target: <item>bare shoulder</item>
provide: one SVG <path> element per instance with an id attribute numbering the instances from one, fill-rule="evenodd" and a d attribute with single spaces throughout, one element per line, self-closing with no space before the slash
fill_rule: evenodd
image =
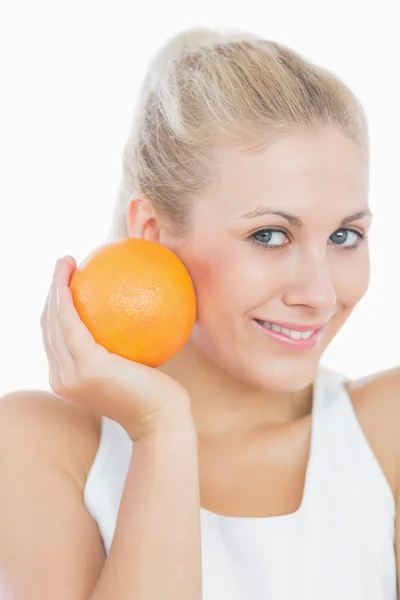
<path id="1" fill-rule="evenodd" d="M 0 598 L 5 589 L 16 599 L 34 598 L 66 600 L 73 598 L 88 598 L 100 576 L 106 558 L 100 530 L 84 504 L 83 488 L 97 450 L 100 433 L 100 419 L 52 393 L 35 391 L 18 391 L 0 397 L 0 486 L 1 492 L 0 529 Z"/>
<path id="2" fill-rule="evenodd" d="M 349 382 L 345 384 L 361 425 L 386 475 L 394 494 L 396 494 L 399 487 L 400 475 L 400 367 L 376 373 L 362 379 Z"/>
<path id="3" fill-rule="evenodd" d="M 42 455 L 46 460 L 59 461 L 59 466 L 67 470 L 82 490 L 98 448 L 101 428 L 101 418 L 51 392 L 31 390 L 23 390 L 10 393 L 0 398 L 0 436 L 2 440 L 2 445 L 9 448 L 18 446 L 21 451 L 32 451 L 39 459 Z"/>

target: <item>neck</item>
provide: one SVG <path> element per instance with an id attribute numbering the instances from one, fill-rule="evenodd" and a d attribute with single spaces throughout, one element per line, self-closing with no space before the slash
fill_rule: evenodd
<path id="1" fill-rule="evenodd" d="M 210 359 L 190 340 L 181 351 L 165 364 L 157 368 L 175 379 L 188 391 L 191 401 L 191 408 L 198 435 L 203 438 L 214 439 L 239 437 L 256 432 L 261 429 L 292 422 L 311 413 L 313 384 L 311 384 L 302 390 L 293 392 L 272 391 L 251 386 L 233 376 Z"/>

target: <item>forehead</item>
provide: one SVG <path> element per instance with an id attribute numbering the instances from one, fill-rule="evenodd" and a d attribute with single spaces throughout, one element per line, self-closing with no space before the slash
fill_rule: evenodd
<path id="1" fill-rule="evenodd" d="M 263 205 L 295 210 L 299 214 L 311 209 L 332 210 L 348 212 L 354 208 L 359 209 L 367 203 L 368 180 L 368 166 L 363 152 L 356 143 L 340 132 L 335 130 L 327 132 L 310 132 L 282 137 L 263 150 L 251 153 L 235 148 L 224 148 L 215 150 L 214 179 L 204 194 L 205 203 L 200 202 L 198 206 L 200 213 L 206 209 L 207 200 L 212 200 L 212 212 L 216 215 L 220 213 L 240 216 L 244 210 Z"/>

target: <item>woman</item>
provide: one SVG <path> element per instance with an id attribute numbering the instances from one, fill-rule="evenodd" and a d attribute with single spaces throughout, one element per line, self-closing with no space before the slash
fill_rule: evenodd
<path id="1" fill-rule="evenodd" d="M 183 260 L 193 277 L 198 303 L 197 323 L 184 349 L 156 370 L 111 355 L 97 345 L 75 312 L 68 284 L 77 263 L 70 256 L 59 261 L 41 321 L 53 393 L 19 391 L 4 397 L 0 404 L 1 488 L 0 539 L 1 597 L 17 600 L 110 600 L 280 600 L 289 598 L 394 600 L 397 596 L 396 555 L 396 509 L 400 472 L 399 407 L 400 373 L 396 369 L 353 383 L 319 368 L 322 354 L 366 292 L 369 279 L 368 232 L 372 221 L 368 203 L 368 135 L 363 110 L 349 89 L 328 72 L 310 64 L 289 49 L 245 33 L 224 34 L 203 29 L 181 33 L 158 52 L 146 78 L 125 152 L 123 180 L 110 239 L 138 236 L 168 246 Z"/>

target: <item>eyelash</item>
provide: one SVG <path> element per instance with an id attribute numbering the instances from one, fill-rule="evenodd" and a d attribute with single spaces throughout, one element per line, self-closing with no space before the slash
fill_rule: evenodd
<path id="1" fill-rule="evenodd" d="M 284 249 L 288 244 L 280 245 L 271 245 L 265 244 L 256 240 L 254 236 L 255 236 L 263 232 L 275 233 L 273 232 L 282 233 L 288 237 L 290 237 L 287 231 L 279 228 L 262 228 L 251 234 L 248 239 L 254 244 L 258 246 L 261 246 L 263 250 L 271 251 L 280 250 Z M 367 239 L 367 234 L 363 233 L 356 229 L 350 228 L 340 228 L 333 233 L 337 233 L 339 231 L 349 231 L 356 234 L 359 239 L 355 245 L 351 246 L 344 246 L 341 248 L 339 244 L 334 244 L 332 245 L 337 246 L 342 250 L 349 251 L 353 251 L 357 250 L 361 243 Z"/>

